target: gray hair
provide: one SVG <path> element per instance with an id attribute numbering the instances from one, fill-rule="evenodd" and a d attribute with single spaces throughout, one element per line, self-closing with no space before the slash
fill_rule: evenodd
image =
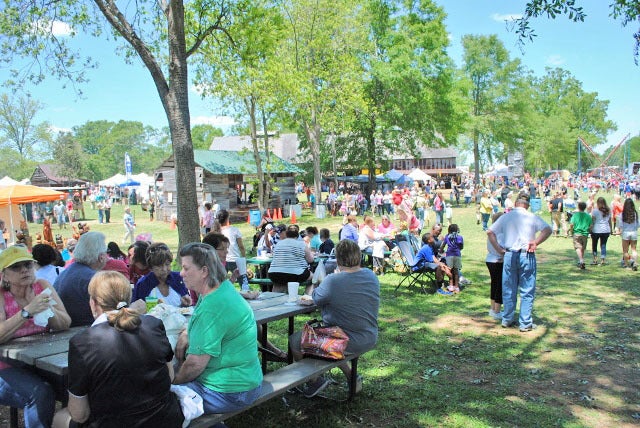
<path id="1" fill-rule="evenodd" d="M 215 288 L 227 278 L 226 270 L 219 258 L 215 249 L 209 244 L 194 242 L 195 243 L 190 243 L 181 248 L 179 254 L 181 258 L 183 257 L 190 256 L 196 266 L 200 268 L 204 266 L 209 270 L 209 288 Z"/>
<path id="2" fill-rule="evenodd" d="M 81 263 L 91 266 L 98 262 L 99 257 L 102 253 L 106 253 L 107 249 L 106 242 L 106 238 L 103 233 L 95 231 L 91 231 L 81 235 L 73 252 L 74 260 Z"/>

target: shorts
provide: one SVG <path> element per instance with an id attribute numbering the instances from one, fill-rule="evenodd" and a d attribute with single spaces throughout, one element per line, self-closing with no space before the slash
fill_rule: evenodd
<path id="1" fill-rule="evenodd" d="M 633 241 L 637 241 L 638 237 L 638 235 L 637 231 L 626 231 L 621 233 L 621 239 L 624 240 Z"/>
<path id="2" fill-rule="evenodd" d="M 446 259 L 446 263 L 449 268 L 456 268 L 461 271 L 462 266 L 461 257 L 459 256 L 447 256 Z"/>
<path id="3" fill-rule="evenodd" d="M 573 240 L 574 249 L 579 250 L 577 249 L 582 249 L 582 250 L 586 249 L 587 243 L 587 238 L 589 237 L 582 235 L 576 235 L 578 234 L 574 235 Z"/>

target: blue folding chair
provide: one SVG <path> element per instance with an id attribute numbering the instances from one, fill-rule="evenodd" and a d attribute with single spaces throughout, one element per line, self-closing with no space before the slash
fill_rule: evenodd
<path id="1" fill-rule="evenodd" d="M 408 288 L 414 287 L 417 283 L 420 287 L 422 292 L 426 294 L 425 283 L 428 282 L 434 285 L 436 280 L 435 275 L 435 269 L 430 268 L 427 266 L 416 268 L 416 259 L 411 247 L 411 244 L 407 241 L 399 241 L 397 244 L 400 250 L 403 262 L 405 266 L 405 276 L 396 287 L 394 292 L 396 293 L 400 287 L 405 281 L 409 280 Z"/>

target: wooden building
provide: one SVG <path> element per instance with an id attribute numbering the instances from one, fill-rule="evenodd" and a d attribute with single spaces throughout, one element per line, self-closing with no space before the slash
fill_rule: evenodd
<path id="1" fill-rule="evenodd" d="M 438 181 L 444 180 L 448 188 L 452 179 L 460 184 L 464 171 L 456 167 L 456 161 L 457 153 L 455 149 L 451 148 L 431 148 L 419 147 L 419 158 L 410 158 L 400 155 L 395 155 L 390 162 L 390 169 L 395 169 L 403 173 L 407 174 L 417 167 Z"/>
<path id="2" fill-rule="evenodd" d="M 30 183 L 35 186 L 55 188 L 59 190 L 65 188 L 84 188 L 88 184 L 87 180 L 74 177 L 70 177 L 64 176 L 59 172 L 62 168 L 58 165 L 52 164 L 39 164 L 35 169 L 30 179 Z"/>
<path id="3" fill-rule="evenodd" d="M 194 156 L 196 167 L 196 183 L 199 207 L 206 201 L 216 200 L 221 209 L 228 209 L 234 222 L 246 220 L 249 210 L 257 208 L 257 204 L 252 202 L 251 196 L 252 188 L 251 182 L 257 179 L 257 171 L 252 152 L 247 151 L 221 150 L 194 150 Z M 283 208 L 282 212 L 289 211 L 284 208 L 295 201 L 295 175 L 304 171 L 271 153 L 269 160 L 271 175 L 275 181 L 272 186 L 279 190 L 272 193 L 268 208 Z M 155 172 L 155 180 L 163 183 L 161 195 L 161 206 L 157 209 L 158 218 L 168 222 L 177 212 L 177 200 L 178 196 L 175 175 L 175 162 L 172 154 Z M 263 169 L 267 157 L 262 153 Z"/>

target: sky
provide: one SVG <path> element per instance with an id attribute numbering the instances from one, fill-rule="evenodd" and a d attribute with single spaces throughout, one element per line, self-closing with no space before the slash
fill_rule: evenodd
<path id="1" fill-rule="evenodd" d="M 621 22 L 609 17 L 608 4 L 613 0 L 577 0 L 588 15 L 583 23 L 572 23 L 565 16 L 554 19 L 541 18 L 531 21 L 538 37 L 522 46 L 518 45 L 516 33 L 508 30 L 505 21 L 524 12 L 526 2 L 521 0 L 436 0 L 448 15 L 445 23 L 450 34 L 449 53 L 459 66 L 462 59 L 461 37 L 466 34 L 481 35 L 497 34 L 513 58 L 517 58 L 537 76 L 544 76 L 546 67 L 560 67 L 568 71 L 579 81 L 586 92 L 596 92 L 599 100 L 609 100 L 608 118 L 618 125 L 618 130 L 609 135 L 606 142 L 598 148 L 598 152 L 618 143 L 629 133 L 632 137 L 640 134 L 640 115 L 637 110 L 640 102 L 640 68 L 634 64 L 632 35 L 638 23 L 623 28 Z M 89 82 L 81 85 L 82 96 L 78 97 L 71 87 L 50 77 L 37 86 L 26 87 L 33 97 L 46 106 L 36 118 L 37 122 L 48 121 L 54 130 L 67 130 L 93 120 L 132 120 L 158 128 L 167 127 L 167 120 L 149 72 L 138 61 L 131 65 L 125 64 L 123 57 L 116 55 L 116 45 L 112 42 L 82 36 L 72 43 L 84 52 L 89 52 L 99 63 L 99 68 L 88 71 Z M 214 102 L 202 99 L 192 85 L 189 98 L 192 125 L 208 123 L 221 128 L 228 134 L 234 122 Z M 7 78 L 7 70 L 0 67 L 0 80 Z M 64 33 L 65 27 L 56 27 L 59 32 Z"/>

